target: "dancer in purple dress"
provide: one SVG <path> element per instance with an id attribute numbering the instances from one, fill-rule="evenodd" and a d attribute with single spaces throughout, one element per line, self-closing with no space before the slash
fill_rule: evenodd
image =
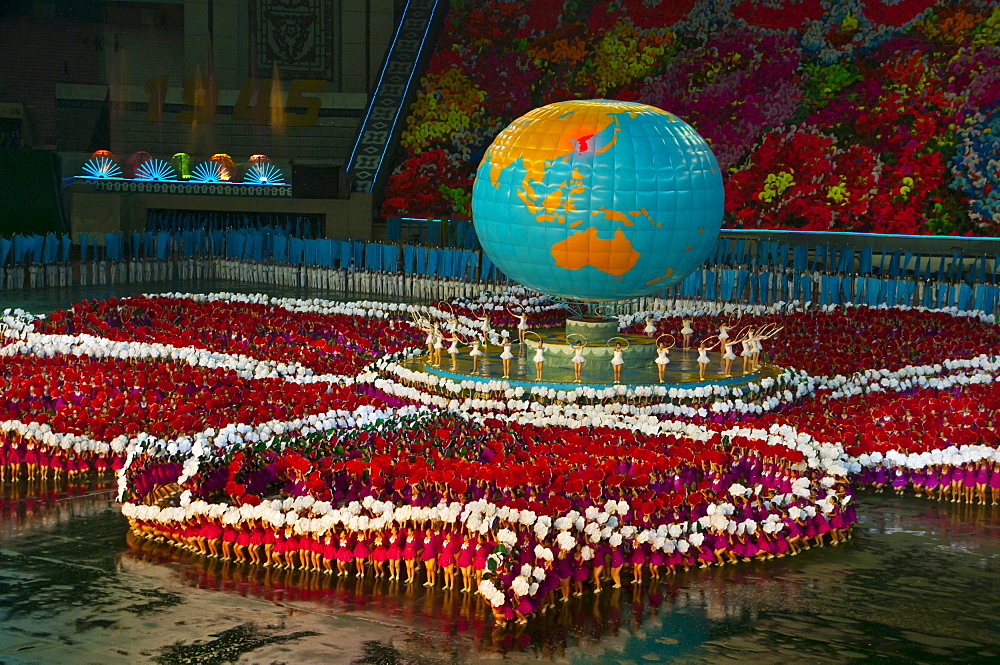
<path id="1" fill-rule="evenodd" d="M 638 543 L 634 545 L 629 561 L 633 567 L 633 577 L 632 584 L 641 584 L 643 576 L 643 569 L 648 561 L 650 546 L 647 540 L 646 542 Z"/>
<path id="2" fill-rule="evenodd" d="M 998 500 L 1000 500 L 1000 462 L 993 462 L 991 466 L 991 472 L 989 481 L 989 485 L 991 492 L 992 505 L 998 505 Z"/>

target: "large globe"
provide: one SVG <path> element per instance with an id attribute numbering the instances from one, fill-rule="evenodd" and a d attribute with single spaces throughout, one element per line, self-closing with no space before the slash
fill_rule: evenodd
<path id="1" fill-rule="evenodd" d="M 474 225 L 485 253 L 508 277 L 540 292 L 563 298 L 591 301 L 628 299 L 658 292 L 683 280 L 705 260 L 715 243 L 722 220 L 724 197 L 720 168 L 708 144 L 690 125 L 667 111 L 639 103 L 604 100 L 574 100 L 545 105 L 517 119 L 495 138 L 478 169 L 472 199 Z"/>

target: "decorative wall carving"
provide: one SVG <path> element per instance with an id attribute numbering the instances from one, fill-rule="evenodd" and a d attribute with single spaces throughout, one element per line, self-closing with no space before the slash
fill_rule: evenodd
<path id="1" fill-rule="evenodd" d="M 251 0 L 249 4 L 251 49 L 258 76 L 269 75 L 276 64 L 282 77 L 291 77 L 329 80 L 333 77 L 334 54 L 334 26 L 335 4 L 332 0 Z"/>

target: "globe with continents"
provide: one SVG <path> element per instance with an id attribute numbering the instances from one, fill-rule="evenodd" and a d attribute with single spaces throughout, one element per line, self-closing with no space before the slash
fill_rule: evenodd
<path id="1" fill-rule="evenodd" d="M 716 242 L 722 218 L 724 198 L 721 171 L 708 143 L 689 125 L 672 113 L 645 104 L 608 100 L 574 100 L 541 106 L 514 121 L 494 139 L 478 169 L 472 196 L 474 226 L 485 253 L 510 278 L 540 292 L 567 299 L 597 301 L 627 299 L 659 292 L 683 280 L 705 260 Z"/>

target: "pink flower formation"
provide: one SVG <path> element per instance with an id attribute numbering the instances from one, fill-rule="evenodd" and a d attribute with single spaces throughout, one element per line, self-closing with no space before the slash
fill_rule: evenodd
<path id="1" fill-rule="evenodd" d="M 832 3 L 815 0 L 739 0 L 731 3 L 655 0 L 626 0 L 588 5 L 558 0 L 489 0 L 452 6 L 406 126 L 401 157 L 386 193 L 384 215 L 438 215 L 454 212 L 468 215 L 472 178 L 486 148 L 501 128 L 532 108 L 564 99 L 601 97 L 644 102 L 667 109 L 688 121 L 711 143 L 726 174 L 727 224 L 734 227 L 960 235 L 995 235 L 1000 228 L 996 200 L 997 170 L 976 142 L 1000 98 L 1000 69 L 995 45 L 1000 39 L 1000 11 L 987 0 L 848 0 Z M 983 162 L 969 166 L 971 152 Z"/>

